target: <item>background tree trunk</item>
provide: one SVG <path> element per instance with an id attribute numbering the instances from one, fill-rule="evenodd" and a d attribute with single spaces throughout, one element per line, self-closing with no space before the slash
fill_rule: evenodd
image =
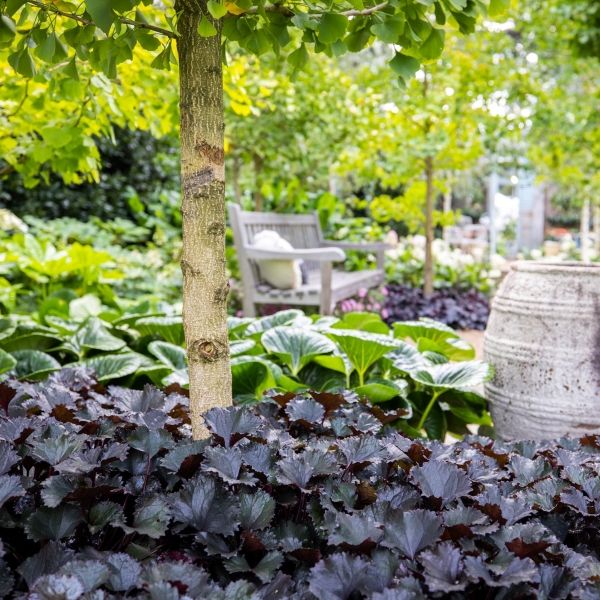
<path id="1" fill-rule="evenodd" d="M 433 218 L 434 200 L 434 191 L 433 176 L 434 172 L 433 159 L 431 156 L 425 158 L 426 201 L 425 214 L 425 253 L 424 276 L 424 292 L 425 296 L 429 296 L 433 293 L 434 283 L 434 268 L 433 247 L 432 247 L 434 236 Z"/>
<path id="2" fill-rule="evenodd" d="M 590 200 L 585 200 L 583 204 L 581 212 L 580 235 L 581 257 L 581 262 L 590 262 L 590 246 L 589 242 L 590 226 Z"/>
<path id="3" fill-rule="evenodd" d="M 254 200 L 255 202 L 255 211 L 262 212 L 263 208 L 264 200 L 261 189 L 262 185 L 262 178 L 263 160 L 261 156 L 254 152 L 253 157 L 253 161 L 255 180 Z"/>
<path id="4" fill-rule="evenodd" d="M 234 196 L 236 203 L 241 204 L 242 200 L 242 195 L 240 182 L 241 164 L 241 160 L 239 155 L 235 154 L 233 158 L 232 171 L 232 181 L 234 193 Z"/>
<path id="5" fill-rule="evenodd" d="M 220 35 L 206 38 L 199 36 L 196 28 L 203 13 L 210 19 L 204 0 L 177 0 L 176 10 L 180 13 L 178 47 L 180 72 L 181 156 L 183 237 L 182 267 L 183 275 L 183 318 L 188 356 L 190 380 L 190 402 L 193 434 L 196 439 L 206 436 L 207 431 L 200 415 L 211 407 L 231 405 L 231 380 L 226 319 L 226 305 L 229 286 L 226 272 L 225 247 L 224 152 L 223 96 L 220 27 L 220 21 L 213 22 Z"/>

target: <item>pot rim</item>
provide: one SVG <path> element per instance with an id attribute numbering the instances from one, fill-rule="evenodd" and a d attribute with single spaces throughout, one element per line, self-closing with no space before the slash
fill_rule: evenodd
<path id="1" fill-rule="evenodd" d="M 558 273 L 590 275 L 600 276 L 600 263 L 569 261 L 529 261 L 524 260 L 517 261 L 511 265 L 511 270 L 517 271 Z"/>

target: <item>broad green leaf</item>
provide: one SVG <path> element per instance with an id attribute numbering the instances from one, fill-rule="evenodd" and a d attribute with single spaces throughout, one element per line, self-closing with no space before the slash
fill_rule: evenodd
<path id="1" fill-rule="evenodd" d="M 393 59 L 388 63 L 394 72 L 404 80 L 408 80 L 410 78 L 416 73 L 420 66 L 419 60 L 401 53 L 396 53 Z"/>
<path id="2" fill-rule="evenodd" d="M 344 315 L 342 319 L 332 325 L 332 329 L 337 329 L 358 330 L 387 335 L 389 332 L 389 328 L 382 320 L 378 314 L 367 312 L 349 312 Z"/>
<path id="3" fill-rule="evenodd" d="M 404 397 L 408 387 L 408 383 L 403 380 L 394 381 L 388 380 L 371 380 L 364 385 L 358 387 L 354 390 L 361 396 L 368 398 L 371 402 L 375 403 L 386 402 L 399 396 Z"/>
<path id="4" fill-rule="evenodd" d="M 16 32 L 16 27 L 14 22 L 9 16 L 5 15 L 0 15 L 0 47 L 7 46 L 11 43 L 15 36 Z"/>
<path id="5" fill-rule="evenodd" d="M 317 356 L 313 358 L 313 362 L 323 367 L 343 374 L 349 376 L 352 372 L 354 368 L 347 356 L 343 353 L 335 352 L 336 353 L 325 355 Z"/>
<path id="6" fill-rule="evenodd" d="M 341 349 L 347 356 L 359 375 L 359 383 L 363 385 L 366 371 L 382 357 L 392 350 L 400 346 L 397 340 L 388 336 L 360 331 L 330 329 L 328 336 L 336 342 Z"/>
<path id="7" fill-rule="evenodd" d="M 318 28 L 318 37 L 321 42 L 325 44 L 332 44 L 342 38 L 345 34 L 348 23 L 348 18 L 344 15 L 333 13 L 324 13 L 320 20 Z"/>
<path id="8" fill-rule="evenodd" d="M 23 49 L 9 55 L 8 60 L 9 63 L 17 73 L 27 78 L 30 78 L 34 76 L 36 72 L 35 65 L 27 47 L 24 47 Z"/>
<path id="9" fill-rule="evenodd" d="M 231 342 L 230 343 L 230 356 L 236 356 L 248 353 L 248 352 L 256 347 L 256 342 L 253 340 L 236 340 Z"/>
<path id="10" fill-rule="evenodd" d="M 472 361 L 468 362 L 440 364 L 436 365 L 411 373 L 411 377 L 416 381 L 428 387 L 452 389 L 468 389 L 482 384 L 493 376 L 493 371 L 490 365 L 481 361 Z"/>
<path id="11" fill-rule="evenodd" d="M 490 17 L 494 17 L 499 16 L 506 12 L 510 7 L 510 0 L 490 0 L 489 5 L 488 13 Z"/>
<path id="12" fill-rule="evenodd" d="M 0 350 L 0 375 L 9 371 L 15 367 L 18 361 L 10 354 L 1 349 Z"/>
<path id="13" fill-rule="evenodd" d="M 305 44 L 301 44 L 301 46 L 292 52 L 288 57 L 288 62 L 293 68 L 295 72 L 301 70 L 305 65 L 308 61 L 309 57 Z"/>
<path id="14" fill-rule="evenodd" d="M 15 14 L 19 8 L 21 8 L 26 2 L 26 0 L 7 0 L 6 5 L 6 10 L 9 16 L 11 16 Z"/>
<path id="15" fill-rule="evenodd" d="M 91 317 L 83 324 L 70 341 L 74 349 L 80 354 L 88 349 L 99 350 L 107 352 L 118 351 L 126 346 L 125 341 L 111 334 L 104 325 L 101 320 L 95 317 Z"/>
<path id="16" fill-rule="evenodd" d="M 425 58 L 431 60 L 439 58 L 443 51 L 445 35 L 443 30 L 434 28 L 432 28 L 431 32 L 420 48 L 421 55 Z"/>
<path id="17" fill-rule="evenodd" d="M 50 355 L 38 350 L 20 350 L 12 353 L 13 358 L 17 361 L 14 370 L 16 376 L 20 379 L 27 379 L 36 380 L 41 379 L 52 372 L 60 369 L 60 363 Z"/>
<path id="18" fill-rule="evenodd" d="M 300 309 L 289 309 L 288 310 L 280 311 L 272 315 L 256 319 L 248 326 L 245 333 L 249 336 L 260 334 L 273 328 L 280 325 L 292 324 L 300 326 L 310 325 L 311 321 L 304 314 Z"/>
<path id="19" fill-rule="evenodd" d="M 401 343 L 385 357 L 390 360 L 395 369 L 408 373 L 430 366 L 430 362 L 412 345 L 404 341 L 398 340 Z"/>
<path id="20" fill-rule="evenodd" d="M 203 15 L 199 23 L 198 28 L 198 34 L 202 37 L 212 37 L 216 35 L 217 31 L 212 22 L 204 15 Z"/>
<path id="21" fill-rule="evenodd" d="M 435 341 L 440 340 L 445 340 L 451 338 L 459 338 L 459 336 L 453 329 L 442 323 L 428 319 L 424 319 L 417 321 L 407 321 L 394 323 L 394 337 L 402 339 L 408 338 L 417 342 L 422 338 L 430 339 Z"/>
<path id="22" fill-rule="evenodd" d="M 348 387 L 346 377 L 341 373 L 322 367 L 316 363 L 311 363 L 304 368 L 301 373 L 301 381 L 308 389 L 317 391 L 330 392 L 339 391 Z"/>
<path id="23" fill-rule="evenodd" d="M 261 338 L 262 345 L 269 353 L 274 354 L 287 365 L 294 376 L 316 356 L 330 353 L 335 350 L 335 345 L 325 336 L 317 332 L 299 327 L 279 326 L 265 332 Z"/>
<path id="24" fill-rule="evenodd" d="M 142 335 L 158 338 L 176 345 L 182 346 L 184 342 L 184 334 L 182 321 L 181 317 L 171 317 L 166 316 L 162 317 L 146 317 L 138 320 L 131 326 L 135 329 Z"/>
<path id="25" fill-rule="evenodd" d="M 187 368 L 186 352 L 182 347 L 166 342 L 160 341 L 153 341 L 148 346 L 148 351 L 162 363 L 170 367 L 174 370 L 185 369 Z"/>
<path id="26" fill-rule="evenodd" d="M 419 340 L 416 347 L 425 354 L 435 353 L 450 360 L 462 361 L 465 360 L 471 360 L 475 358 L 475 349 L 467 342 L 459 338 L 440 339 L 436 340 L 422 337 Z M 440 362 L 434 360 L 430 357 L 431 362 Z"/>
<path id="27" fill-rule="evenodd" d="M 227 321 L 227 325 L 229 337 L 233 339 L 237 339 L 243 336 L 245 331 L 249 325 L 255 321 L 255 319 L 247 317 L 246 318 L 234 317 L 228 317 Z"/>
<path id="28" fill-rule="evenodd" d="M 446 417 L 444 412 L 439 405 L 436 403 L 431 410 L 426 419 L 424 424 L 424 428 L 430 440 L 431 439 L 444 440 L 448 429 Z"/>
<path id="29" fill-rule="evenodd" d="M 0 320 L 0 340 L 10 337 L 16 331 L 17 325 L 16 321 L 10 317 L 2 317 Z"/>
<path id="30" fill-rule="evenodd" d="M 110 354 L 93 357 L 79 363 L 75 363 L 69 366 L 81 365 L 93 370 L 100 382 L 106 382 L 133 374 L 141 367 L 144 361 L 140 355 L 133 353 L 125 353 L 123 354 Z"/>
<path id="31" fill-rule="evenodd" d="M 105 308 L 99 298 L 92 294 L 87 294 L 79 298 L 72 300 L 69 304 L 69 315 L 73 320 L 80 321 L 92 316 L 98 316 Z"/>
<path id="32" fill-rule="evenodd" d="M 231 366 L 233 382 L 233 394 L 235 398 L 252 396 L 254 399 L 259 400 L 265 391 L 276 386 L 276 380 L 272 368 L 272 363 L 260 357 L 246 356 L 238 356 L 231 359 Z"/>

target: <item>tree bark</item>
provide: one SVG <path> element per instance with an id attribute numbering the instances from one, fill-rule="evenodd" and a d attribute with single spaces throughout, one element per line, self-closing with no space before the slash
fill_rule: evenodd
<path id="1" fill-rule="evenodd" d="M 585 200 L 583 204 L 581 212 L 580 235 L 581 257 L 581 262 L 590 262 L 590 257 L 589 237 L 590 229 L 590 200 Z"/>
<path id="2" fill-rule="evenodd" d="M 434 231 L 433 220 L 434 198 L 434 186 L 433 181 L 434 169 L 433 158 L 429 155 L 425 160 L 426 201 L 425 212 L 425 252 L 424 275 L 424 295 L 427 297 L 433 293 L 434 285 L 434 266 L 433 247 Z"/>
<path id="3" fill-rule="evenodd" d="M 237 204 L 241 204 L 242 199 L 242 195 L 240 182 L 241 162 L 240 156 L 238 154 L 234 154 L 232 161 L 232 169 L 231 173 L 232 177 L 232 182 L 235 200 Z"/>
<path id="4" fill-rule="evenodd" d="M 219 35 L 206 38 L 200 36 L 197 31 L 199 21 L 203 13 L 212 20 L 206 8 L 206 0 L 177 0 L 176 9 L 180 16 L 178 22 L 179 36 L 177 40 L 180 70 L 180 101 L 183 246 L 181 265 L 183 276 L 183 317 L 190 376 L 190 405 L 193 435 L 197 440 L 208 434 L 201 414 L 214 406 L 228 406 L 232 402 L 231 379 L 226 318 L 226 307 L 229 285 L 226 272 L 225 245 L 224 150 L 223 96 L 220 27 L 220 21 L 213 21 Z"/>
<path id="5" fill-rule="evenodd" d="M 263 160 L 261 156 L 256 153 L 253 153 L 253 160 L 255 180 L 254 200 L 255 202 L 255 211 L 260 212 L 263 210 L 264 200 L 261 189 L 262 183 L 262 179 L 261 175 L 263 167 Z"/>

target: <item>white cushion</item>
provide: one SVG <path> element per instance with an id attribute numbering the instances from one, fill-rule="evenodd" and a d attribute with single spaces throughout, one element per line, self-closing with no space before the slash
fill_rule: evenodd
<path id="1" fill-rule="evenodd" d="M 257 262 L 262 279 L 275 288 L 282 289 L 295 289 L 302 285 L 301 260 L 261 260 Z M 294 250 L 292 245 L 275 231 L 269 230 L 263 230 L 254 236 L 253 247 L 259 249 L 279 251 L 287 251 Z"/>

